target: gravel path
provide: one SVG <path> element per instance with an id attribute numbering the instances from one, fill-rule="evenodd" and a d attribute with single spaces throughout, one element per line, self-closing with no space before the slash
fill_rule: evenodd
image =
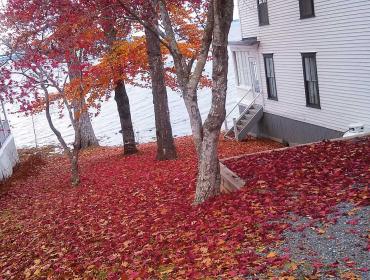
<path id="1" fill-rule="evenodd" d="M 285 242 L 281 247 L 281 252 L 288 252 L 296 265 L 294 265 L 294 272 L 298 279 L 305 279 L 306 276 L 310 279 L 370 279 L 370 254 L 369 252 L 368 237 L 370 226 L 370 206 L 364 207 L 355 207 L 354 205 L 341 203 L 338 207 L 336 213 L 329 216 L 326 224 L 317 223 L 311 224 L 309 218 L 300 218 L 292 224 L 292 229 L 284 233 Z M 311 276 L 315 275 L 320 277 L 311 278 Z M 309 223 L 310 227 L 306 227 Z"/>

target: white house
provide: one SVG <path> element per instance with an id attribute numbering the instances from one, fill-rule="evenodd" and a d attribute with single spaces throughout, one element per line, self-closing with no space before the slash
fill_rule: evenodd
<path id="1" fill-rule="evenodd" d="M 7 121 L 5 109 L 3 105 L 0 108 L 0 181 L 7 178 L 11 176 L 13 172 L 13 168 L 18 161 L 18 156 L 15 144 L 14 139 L 10 131 L 8 120 Z"/>
<path id="2" fill-rule="evenodd" d="M 242 41 L 229 43 L 235 68 L 237 89 L 242 99 L 240 103 L 241 115 L 235 122 L 235 129 L 229 131 L 228 135 L 242 138 L 248 133 L 268 137 L 293 144 L 310 142 L 328 138 L 341 137 L 351 123 L 361 123 L 370 132 L 370 0 L 239 0 L 239 12 L 241 25 Z"/>

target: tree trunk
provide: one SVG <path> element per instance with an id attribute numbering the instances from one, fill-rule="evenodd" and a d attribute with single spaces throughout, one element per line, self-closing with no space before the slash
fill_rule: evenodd
<path id="1" fill-rule="evenodd" d="M 70 157 L 71 167 L 71 183 L 73 187 L 75 187 L 79 185 L 80 181 L 79 175 L 78 158 L 78 151 L 73 151 L 73 154 L 71 158 Z"/>
<path id="2" fill-rule="evenodd" d="M 46 116 L 49 126 L 55 135 L 62 146 L 65 154 L 67 155 L 70 161 L 71 165 L 71 182 L 72 186 L 77 186 L 80 181 L 79 177 L 78 160 L 79 153 L 81 146 L 81 134 L 80 123 L 76 123 L 74 119 L 70 119 L 74 128 L 75 134 L 75 138 L 74 147 L 73 151 L 71 151 L 61 134 L 59 130 L 55 127 L 51 117 L 50 110 L 50 102 L 49 93 L 47 87 L 41 82 L 41 86 L 45 94 L 46 108 L 45 113 L 46 111 Z"/>
<path id="3" fill-rule="evenodd" d="M 202 142 L 202 152 L 199 160 L 197 182 L 195 201 L 196 204 L 201 203 L 210 198 L 219 194 L 220 190 L 220 181 L 221 183 L 220 169 L 218 155 L 218 145 L 220 132 L 216 129 L 210 133 L 206 128 L 204 138 Z"/>
<path id="4" fill-rule="evenodd" d="M 80 120 L 81 128 L 80 126 L 81 132 L 81 150 L 92 146 L 98 146 L 99 143 L 96 137 L 92 126 L 90 117 L 88 111 L 85 107 L 85 100 L 82 95 L 82 100 L 77 100 L 72 102 L 73 111 L 76 118 L 76 114 Z M 71 81 L 75 79 L 79 79 L 81 74 L 78 69 L 79 61 L 76 56 L 73 60 L 68 63 L 69 79 Z"/>
<path id="5" fill-rule="evenodd" d="M 85 149 L 86 148 L 95 146 L 99 146 L 99 143 L 96 137 L 94 132 L 89 114 L 87 110 L 83 110 L 80 117 L 81 133 L 81 149 Z M 83 99 L 83 104 L 85 103 Z"/>
<path id="6" fill-rule="evenodd" d="M 83 141 L 82 135 L 83 135 L 82 131 L 83 123 L 81 118 L 77 118 L 76 120 L 75 118 L 75 140 L 73 146 L 73 151 L 72 151 L 70 159 L 71 163 L 71 183 L 74 187 L 78 186 L 80 182 L 79 171 L 78 161 L 79 159 L 79 153 L 82 148 L 82 139 Z M 80 107 L 83 107 L 83 98 L 84 97 L 80 96 L 81 98 Z"/>
<path id="7" fill-rule="evenodd" d="M 146 38 L 146 42 L 152 85 L 152 89 L 156 128 L 157 148 L 157 160 L 169 160 L 177 158 L 176 148 L 174 144 L 168 104 L 168 100 L 164 74 L 164 66 L 160 46 L 160 40 L 153 32 L 146 28 L 145 30 Z"/>
<path id="8" fill-rule="evenodd" d="M 115 93 L 115 100 L 117 104 L 117 107 L 120 119 L 121 127 L 121 131 L 123 136 L 124 150 L 125 155 L 133 154 L 138 152 L 135 141 L 135 136 L 132 123 L 130 108 L 129 100 L 127 94 L 125 86 L 124 81 L 120 80 L 116 82 Z"/>
<path id="9" fill-rule="evenodd" d="M 185 106 L 186 106 L 190 121 L 191 128 L 192 130 L 192 134 L 197 154 L 199 160 L 202 154 L 203 127 L 202 118 L 197 101 L 197 95 L 196 88 L 193 93 L 192 91 L 191 93 L 191 89 L 187 89 L 187 91 L 183 92 Z"/>
<path id="10" fill-rule="evenodd" d="M 196 190 L 195 203 L 198 204 L 216 195 L 220 192 L 220 172 L 218 155 L 217 151 L 221 126 L 224 121 L 226 112 L 225 107 L 227 88 L 228 60 L 228 52 L 227 48 L 228 40 L 228 35 L 233 16 L 233 0 L 215 0 L 213 8 L 214 10 L 214 24 L 212 50 L 212 60 L 213 64 L 212 75 L 212 103 L 211 108 L 203 126 L 203 137 L 201 149 L 201 153 L 198 170 L 198 174 Z"/>

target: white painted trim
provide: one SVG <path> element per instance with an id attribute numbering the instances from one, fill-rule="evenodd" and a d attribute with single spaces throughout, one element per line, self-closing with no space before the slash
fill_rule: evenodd
<path id="1" fill-rule="evenodd" d="M 247 91 L 247 92 L 251 90 L 251 86 L 247 86 L 249 87 L 242 85 L 237 86 L 235 87 L 240 90 Z"/>

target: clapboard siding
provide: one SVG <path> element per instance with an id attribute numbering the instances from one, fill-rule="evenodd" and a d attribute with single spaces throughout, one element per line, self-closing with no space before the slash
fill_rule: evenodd
<path id="1" fill-rule="evenodd" d="M 277 87 L 278 101 L 268 100 L 265 91 L 265 111 L 274 114 L 340 131 L 346 131 L 348 124 L 355 122 L 363 122 L 370 130 L 370 0 L 314 0 L 315 10 L 315 17 L 301 20 L 299 12 L 299 0 L 268 0 L 268 7 L 270 24 L 266 26 L 258 26 L 257 0 L 239 0 L 239 9 L 242 37 L 246 38 L 256 36 L 260 42 L 258 53 L 261 67 L 260 72 L 264 90 L 266 86 L 263 58 L 262 54 L 273 52 Z M 317 109 L 306 107 L 301 52 L 316 52 L 321 109 Z"/>
<path id="2" fill-rule="evenodd" d="M 255 1 L 238 0 L 239 13 L 241 28 L 242 38 L 245 38 L 257 36 L 258 30 L 258 15 L 256 11 L 256 1 Z"/>

